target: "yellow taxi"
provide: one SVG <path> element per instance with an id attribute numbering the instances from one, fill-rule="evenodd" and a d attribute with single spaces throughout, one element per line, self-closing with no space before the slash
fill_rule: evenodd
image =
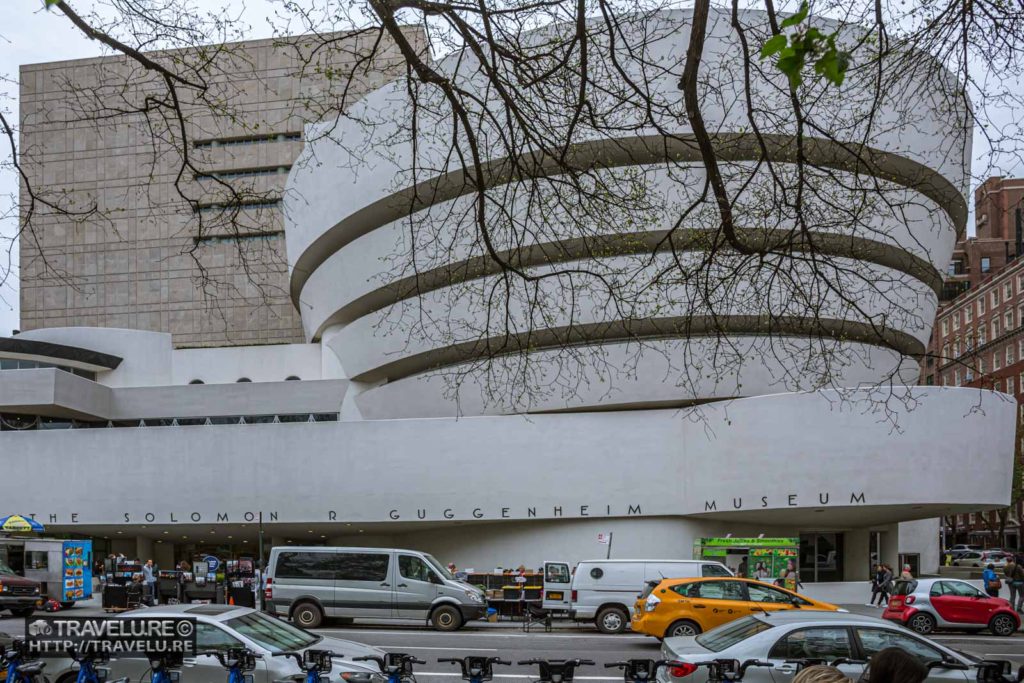
<path id="1" fill-rule="evenodd" d="M 825 611 L 841 611 L 838 606 L 808 598 L 758 580 L 724 577 L 711 578 L 692 578 L 666 579 L 654 586 L 650 585 L 635 603 L 631 626 L 632 631 L 660 638 L 696 635 L 736 619 L 756 613 L 782 610 L 803 609 Z"/>

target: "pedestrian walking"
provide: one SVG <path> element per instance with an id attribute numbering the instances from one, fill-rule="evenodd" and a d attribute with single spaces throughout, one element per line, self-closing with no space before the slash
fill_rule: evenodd
<path id="1" fill-rule="evenodd" d="M 992 597 L 998 597 L 1001 586 L 1001 582 L 996 573 L 993 564 L 989 562 L 982 574 L 982 578 L 985 590 L 988 595 Z"/>
<path id="2" fill-rule="evenodd" d="M 1004 575 L 1007 580 L 1009 591 L 1009 600 L 1014 609 L 1019 612 L 1021 611 L 1021 606 L 1024 601 L 1024 569 L 1019 562 L 1019 558 L 1014 557 L 1009 560 L 1004 568 Z"/>
<path id="3" fill-rule="evenodd" d="M 880 579 L 880 598 L 876 607 L 888 606 L 890 597 L 893 591 L 894 585 L 893 586 L 894 574 L 892 569 L 889 565 L 882 563 L 882 573 Z"/>
<path id="4" fill-rule="evenodd" d="M 142 571 L 145 590 L 144 596 L 148 604 L 152 606 L 158 604 L 157 583 L 156 572 L 153 564 L 153 560 L 149 559 L 145 564 Z"/>
<path id="5" fill-rule="evenodd" d="M 880 603 L 881 601 L 882 577 L 883 576 L 882 567 L 880 564 L 876 564 L 870 580 L 871 592 L 871 600 L 865 605 L 872 607 L 876 606 L 876 601 Z"/>

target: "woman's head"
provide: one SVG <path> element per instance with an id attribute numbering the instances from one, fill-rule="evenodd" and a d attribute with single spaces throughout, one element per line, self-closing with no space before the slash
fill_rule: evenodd
<path id="1" fill-rule="evenodd" d="M 928 677 L 928 670 L 921 661 L 903 649 L 896 647 L 891 647 L 882 650 L 871 657 L 867 668 L 862 679 L 868 683 L 922 683 Z"/>
<path id="2" fill-rule="evenodd" d="M 852 683 L 849 678 L 838 669 L 834 667 L 823 665 L 816 665 L 802 668 L 794 678 L 792 683 Z"/>
<path id="3" fill-rule="evenodd" d="M 986 567 L 986 569 L 990 570 L 994 570 L 994 565 L 993 563 L 989 563 Z"/>

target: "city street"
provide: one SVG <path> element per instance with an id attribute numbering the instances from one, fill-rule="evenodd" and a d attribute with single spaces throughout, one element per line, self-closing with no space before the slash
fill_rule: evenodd
<path id="1" fill-rule="evenodd" d="M 512 666 L 495 668 L 496 680 L 535 680 L 536 667 L 517 665 L 518 660 L 533 658 L 586 658 L 597 662 L 594 666 L 581 666 L 575 679 L 583 681 L 612 681 L 621 679 L 616 670 L 604 669 L 605 663 L 632 658 L 659 658 L 659 643 L 651 638 L 629 634 L 607 636 L 585 627 L 560 627 L 549 633 L 538 631 L 523 633 L 518 624 L 485 624 L 479 623 L 452 633 L 439 632 L 421 626 L 380 624 L 343 626 L 333 624 L 315 631 L 324 635 L 366 643 L 389 651 L 413 654 L 428 663 L 416 667 L 417 678 L 424 681 L 452 681 L 460 678 L 456 665 L 437 663 L 437 658 L 473 655 L 501 657 L 514 662 Z M 988 658 L 1010 659 L 1017 665 L 1024 664 L 1024 633 L 1008 638 L 995 637 L 989 634 L 942 633 L 931 638 L 950 647 Z M 0 631 L 16 636 L 23 633 L 24 621 L 18 618 L 0 617 Z"/>

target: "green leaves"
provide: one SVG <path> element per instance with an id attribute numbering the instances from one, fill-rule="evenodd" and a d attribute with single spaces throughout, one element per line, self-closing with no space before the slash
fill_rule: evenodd
<path id="1" fill-rule="evenodd" d="M 836 86 L 841 86 L 850 63 L 850 53 L 838 48 L 836 42 L 837 33 L 825 34 L 816 27 L 807 27 L 788 35 L 780 32 L 767 40 L 762 47 L 760 54 L 762 61 L 777 54 L 776 67 L 787 76 L 791 87 L 796 88 L 803 83 L 803 71 L 809 62 L 813 62 L 814 72 Z M 809 14 L 809 4 L 804 0 L 798 12 L 785 19 L 780 25 L 780 30 L 797 27 L 805 21 Z"/>
<path id="2" fill-rule="evenodd" d="M 44 0 L 44 6 L 47 10 L 52 6 L 58 5 L 61 0 Z"/>

